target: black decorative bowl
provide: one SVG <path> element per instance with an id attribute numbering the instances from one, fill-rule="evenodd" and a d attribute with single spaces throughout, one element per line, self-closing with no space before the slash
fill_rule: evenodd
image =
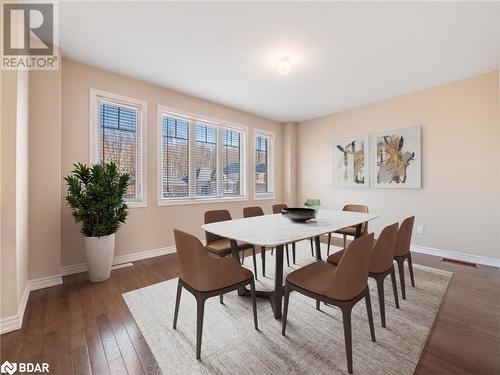
<path id="1" fill-rule="evenodd" d="M 281 211 L 282 215 L 294 222 L 306 222 L 316 217 L 316 212 L 314 209 L 306 208 L 286 208 Z"/>

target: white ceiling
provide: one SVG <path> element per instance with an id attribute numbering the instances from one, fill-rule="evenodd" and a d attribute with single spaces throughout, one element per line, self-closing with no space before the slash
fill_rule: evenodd
<path id="1" fill-rule="evenodd" d="M 500 39 L 500 3 L 456 2 L 436 3 L 430 2 L 410 3 L 272 2 L 232 2 L 204 3 L 184 2 L 121 2 L 60 2 L 60 42 L 64 56 L 95 66 L 279 121 L 301 121 L 471 76 L 498 68 Z M 292 70 L 288 76 L 277 74 L 276 61 L 282 55 L 290 55 Z"/>

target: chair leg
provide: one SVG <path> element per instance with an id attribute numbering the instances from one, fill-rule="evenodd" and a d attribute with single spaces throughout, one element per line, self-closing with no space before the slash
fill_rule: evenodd
<path id="1" fill-rule="evenodd" d="M 320 301 L 318 300 L 316 300 L 316 310 L 320 311 Z"/>
<path id="2" fill-rule="evenodd" d="M 401 287 L 402 300 L 406 300 L 405 284 L 404 267 L 404 259 L 400 258 L 396 260 L 398 261 L 397 262 L 398 268 L 400 281 Z"/>
<path id="3" fill-rule="evenodd" d="M 371 304 L 371 300 L 370 293 L 369 289 L 367 288 L 365 296 L 365 301 L 367 312 L 371 336 L 372 341 L 375 342 L 376 341 L 375 334 L 373 319 Z"/>
<path id="4" fill-rule="evenodd" d="M 292 243 L 292 254 L 293 264 L 296 264 L 296 247 L 295 243 L 296 242 Z"/>
<path id="5" fill-rule="evenodd" d="M 346 247 L 347 236 L 345 235 L 343 235 L 343 247 L 344 251 Z"/>
<path id="6" fill-rule="evenodd" d="M 342 314 L 343 318 L 344 333 L 345 339 L 345 346 L 347 361 L 348 373 L 351 374 L 353 373 L 352 352 L 352 342 L 351 319 L 351 312 L 352 306 L 346 306 L 341 307 Z"/>
<path id="7" fill-rule="evenodd" d="M 252 279 L 250 283 L 251 295 L 253 312 L 254 322 L 254 326 L 255 330 L 259 330 L 258 329 L 257 311 L 256 302 L 255 283 L 253 279 Z"/>
<path id="8" fill-rule="evenodd" d="M 245 250 L 243 250 L 242 253 L 241 259 L 241 263 L 242 265 L 244 264 L 245 254 Z"/>
<path id="9" fill-rule="evenodd" d="M 271 255 L 275 254 L 274 253 L 274 248 L 271 248 Z"/>
<path id="10" fill-rule="evenodd" d="M 286 254 L 287 266 L 290 267 L 289 254 L 289 250 L 288 245 L 289 244 L 285 245 Z"/>
<path id="11" fill-rule="evenodd" d="M 415 287 L 415 284 L 413 270 L 412 262 L 411 251 L 408 255 L 408 262 L 410 278 L 412 287 Z"/>
<path id="12" fill-rule="evenodd" d="M 327 253 L 327 258 L 329 255 L 330 248 L 331 242 L 331 235 L 333 234 L 329 233 L 328 234 L 328 238 Z"/>
<path id="13" fill-rule="evenodd" d="M 257 274 L 257 263 L 256 258 L 255 247 L 256 246 L 252 247 L 252 252 L 253 264 L 255 277 L 256 281 L 258 279 Z"/>
<path id="14" fill-rule="evenodd" d="M 178 282 L 176 298 L 175 307 L 174 318 L 173 325 L 173 329 L 176 329 L 179 308 L 182 290 L 182 286 L 179 278 Z"/>
<path id="15" fill-rule="evenodd" d="M 396 308 L 400 309 L 399 308 L 399 301 L 397 289 L 395 271 L 394 266 L 391 271 L 391 279 L 393 291 L 395 302 Z"/>
<path id="16" fill-rule="evenodd" d="M 261 255 L 262 265 L 262 269 L 263 277 L 265 277 L 265 258 L 266 254 L 265 253 L 266 251 L 265 247 L 261 247 Z"/>
<path id="17" fill-rule="evenodd" d="M 376 278 L 376 279 L 379 304 L 381 321 L 382 327 L 386 327 L 385 311 L 385 307 L 384 286 L 384 277 L 380 277 Z"/>
<path id="18" fill-rule="evenodd" d="M 282 335 L 284 336 L 286 331 L 287 317 L 289 301 L 289 296 L 291 291 L 289 286 L 287 285 L 289 284 L 285 284 L 284 299 L 284 306 L 282 318 Z"/>
<path id="19" fill-rule="evenodd" d="M 311 254 L 314 258 L 315 254 L 314 256 L 313 240 L 311 237 L 310 240 Z"/>
<path id="20" fill-rule="evenodd" d="M 223 294 L 220 294 L 219 296 L 220 304 L 224 304 L 223 299 Z"/>
<path id="21" fill-rule="evenodd" d="M 198 297 L 197 298 L 197 332 L 196 353 L 196 359 L 200 359 L 201 353 L 202 334 L 203 328 L 204 309 L 205 305 L 205 298 L 201 296 L 200 296 Z"/>

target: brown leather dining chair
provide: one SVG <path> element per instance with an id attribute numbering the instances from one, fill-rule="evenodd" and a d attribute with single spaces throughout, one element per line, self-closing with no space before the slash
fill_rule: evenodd
<path id="1" fill-rule="evenodd" d="M 401 224 L 398 233 L 395 250 L 394 256 L 394 260 L 397 262 L 401 287 L 402 298 L 406 299 L 405 281 L 404 268 L 404 262 L 407 258 L 408 262 L 408 266 L 410 277 L 412 287 L 415 287 L 411 253 L 410 249 L 412 233 L 414 224 L 415 217 L 412 216 L 405 219 Z"/>
<path id="2" fill-rule="evenodd" d="M 195 297 L 197 304 L 197 313 L 196 358 L 200 360 L 204 312 L 205 300 L 211 297 L 236 290 L 250 284 L 255 329 L 258 330 L 254 276 L 251 271 L 241 266 L 236 258 L 232 257 L 218 258 L 210 256 L 207 250 L 197 238 L 180 230 L 174 230 L 175 240 L 179 265 L 179 275 L 173 324 L 173 328 L 176 329 L 182 288 L 186 289 Z"/>
<path id="3" fill-rule="evenodd" d="M 261 207 L 257 206 L 253 206 L 251 207 L 247 207 L 243 208 L 243 217 L 246 218 L 261 216 L 264 216 L 264 213 Z M 263 276 L 265 277 L 265 255 L 266 251 L 265 247 L 261 247 L 261 256 L 263 272 Z M 286 253 L 287 265 L 290 266 L 289 261 L 289 256 L 288 245 L 285 246 L 286 250 Z"/>
<path id="4" fill-rule="evenodd" d="M 230 240 L 205 231 L 206 243 L 206 247 L 211 253 L 221 257 L 231 255 L 231 247 Z M 206 211 L 204 217 L 205 224 L 233 220 L 228 210 L 213 210 L 211 211 Z M 253 245 L 238 242 L 238 250 L 243 251 L 250 249 L 252 250 L 253 262 L 255 277 L 258 280 L 257 271 L 255 249 Z"/>
<path id="5" fill-rule="evenodd" d="M 282 210 L 287 208 L 289 207 L 285 204 L 274 204 L 272 207 L 273 214 L 277 214 L 281 213 Z M 295 243 L 292 243 L 292 260 L 293 264 L 296 264 L 296 247 Z M 313 242 L 313 239 L 311 237 L 310 241 L 311 247 L 311 254 L 314 258 Z"/>
<path id="6" fill-rule="evenodd" d="M 290 292 L 294 290 L 316 300 L 316 309 L 320 310 L 320 301 L 337 306 L 341 309 L 343 318 L 345 345 L 348 371 L 351 375 L 353 371 L 352 350 L 351 311 L 357 302 L 364 298 L 365 302 L 372 341 L 375 341 L 375 336 L 369 288 L 367 284 L 370 261 L 370 256 L 375 236 L 371 233 L 356 239 L 350 244 L 337 267 L 325 262 L 315 262 L 289 274 L 286 279 L 285 288 L 284 311 L 282 321 L 282 334 L 285 336 Z"/>
<path id="7" fill-rule="evenodd" d="M 343 235 L 343 247 L 345 250 L 346 246 L 347 236 L 355 237 L 357 228 L 357 226 L 353 226 L 349 227 L 343 228 L 334 232 L 335 233 Z M 348 204 L 343 207 L 343 211 L 357 212 L 362 213 L 368 213 L 369 211 L 367 206 L 363 205 L 352 204 Z M 361 225 L 361 230 L 360 237 L 368 233 L 368 222 L 366 222 Z M 331 237 L 332 233 L 328 234 L 327 256 L 329 255 L 330 249 Z"/>
<path id="8" fill-rule="evenodd" d="M 396 308 L 399 308 L 399 303 L 397 291 L 395 272 L 393 263 L 393 259 L 398 231 L 398 222 L 384 228 L 381 232 L 372 250 L 369 271 L 368 275 L 376 280 L 377 286 L 381 320 L 382 327 L 386 328 L 385 309 L 384 284 L 386 276 L 390 275 L 391 279 Z M 345 250 L 341 250 L 327 257 L 327 261 L 335 265 L 339 265 Z"/>

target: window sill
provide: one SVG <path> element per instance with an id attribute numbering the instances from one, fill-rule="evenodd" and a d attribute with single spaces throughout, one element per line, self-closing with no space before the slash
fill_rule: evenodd
<path id="1" fill-rule="evenodd" d="M 249 201 L 247 196 L 242 197 L 233 197 L 201 198 L 183 199 L 161 200 L 156 203 L 158 207 L 165 206 L 187 205 L 204 204 L 208 204 L 227 203 L 234 202 Z"/>
<path id="2" fill-rule="evenodd" d="M 276 199 L 276 197 L 274 193 L 272 194 L 268 194 L 256 195 L 254 196 L 254 200 L 271 200 Z"/>
<path id="3" fill-rule="evenodd" d="M 130 208 L 143 208 L 147 207 L 147 203 L 144 201 L 128 201 L 130 202 L 125 201 L 125 202 L 129 209 Z"/>

